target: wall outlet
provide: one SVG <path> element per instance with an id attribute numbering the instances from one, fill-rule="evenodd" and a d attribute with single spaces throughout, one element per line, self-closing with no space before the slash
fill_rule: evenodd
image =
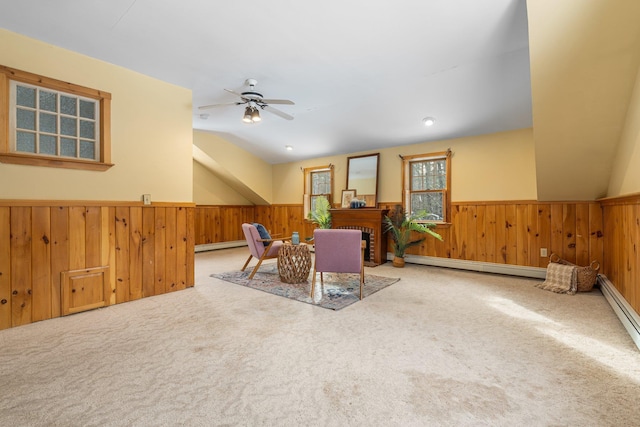
<path id="1" fill-rule="evenodd" d="M 143 204 L 146 205 L 150 205 L 151 203 L 151 198 L 150 194 L 143 194 L 142 198 L 143 200 Z"/>
<path id="2" fill-rule="evenodd" d="M 548 255 L 547 248 L 540 248 L 540 256 L 543 257 L 547 257 Z"/>

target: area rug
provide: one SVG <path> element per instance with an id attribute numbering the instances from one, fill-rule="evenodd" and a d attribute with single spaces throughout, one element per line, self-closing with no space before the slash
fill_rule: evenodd
<path id="1" fill-rule="evenodd" d="M 339 310 L 359 301 L 359 275 L 343 273 L 324 273 L 324 285 L 320 285 L 319 272 L 317 278 L 314 299 L 310 298 L 311 274 L 306 282 L 295 284 L 282 283 L 278 274 L 277 267 L 273 266 L 262 266 L 251 280 L 247 279 L 252 269 L 244 271 L 235 271 L 210 275 L 213 277 L 236 284 L 259 290 L 298 301 L 333 310 Z M 400 280 L 399 278 L 390 278 L 366 274 L 363 292 L 363 299 L 387 287 Z"/>

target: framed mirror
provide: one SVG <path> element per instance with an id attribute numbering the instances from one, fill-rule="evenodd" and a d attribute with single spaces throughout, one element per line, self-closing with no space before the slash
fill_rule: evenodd
<path id="1" fill-rule="evenodd" d="M 378 171 L 379 169 L 379 153 L 357 156 L 347 157 L 347 176 L 346 189 L 352 189 L 356 191 L 356 197 L 360 200 L 365 200 L 367 207 L 377 208 Z"/>

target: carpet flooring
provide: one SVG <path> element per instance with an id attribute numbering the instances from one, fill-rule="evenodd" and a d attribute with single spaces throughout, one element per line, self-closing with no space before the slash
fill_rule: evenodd
<path id="1" fill-rule="evenodd" d="M 214 278 L 210 275 L 241 268 L 248 255 L 246 247 L 196 253 L 196 284 L 193 288 L 0 331 L 0 426 L 116 426 L 391 426 L 639 426 L 640 353 L 599 290 L 573 295 L 559 294 L 535 288 L 539 280 L 413 265 L 398 270 L 387 263 L 364 272 L 386 277 L 401 277 L 400 281 L 340 311 L 324 310 Z"/>
<path id="2" fill-rule="evenodd" d="M 323 285 L 320 284 L 319 272 L 316 282 L 316 290 L 313 300 L 310 296 L 311 277 L 304 282 L 296 284 L 290 284 L 281 282 L 276 265 L 272 264 L 263 266 L 258 270 L 252 279 L 247 278 L 251 272 L 250 268 L 243 272 L 238 270 L 210 275 L 213 277 L 243 286 L 324 308 L 335 310 L 339 310 L 359 301 L 360 286 L 358 274 L 336 273 L 324 273 Z M 365 278 L 365 284 L 363 288 L 363 299 L 391 285 L 401 279 L 383 277 L 367 274 Z"/>

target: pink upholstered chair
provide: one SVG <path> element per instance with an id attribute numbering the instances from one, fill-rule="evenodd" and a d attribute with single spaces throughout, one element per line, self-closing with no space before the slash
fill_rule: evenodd
<path id="1" fill-rule="evenodd" d="M 350 273 L 355 273 L 360 275 L 360 300 L 362 296 L 364 281 L 364 249 L 367 243 L 362 240 L 362 232 L 359 230 L 343 229 L 315 229 L 314 234 L 315 258 L 312 283 L 311 288 L 311 298 L 313 298 L 316 278 L 316 272 L 320 272 L 321 285 L 323 282 L 323 272 Z"/>
<path id="2" fill-rule="evenodd" d="M 253 257 L 257 258 L 258 262 L 249 276 L 249 279 L 252 279 L 263 261 L 267 259 L 277 258 L 279 250 L 285 241 L 290 240 L 290 237 L 285 238 L 271 239 L 262 238 L 256 226 L 248 223 L 243 223 L 242 228 L 251 254 L 240 271 L 244 271 Z"/>

